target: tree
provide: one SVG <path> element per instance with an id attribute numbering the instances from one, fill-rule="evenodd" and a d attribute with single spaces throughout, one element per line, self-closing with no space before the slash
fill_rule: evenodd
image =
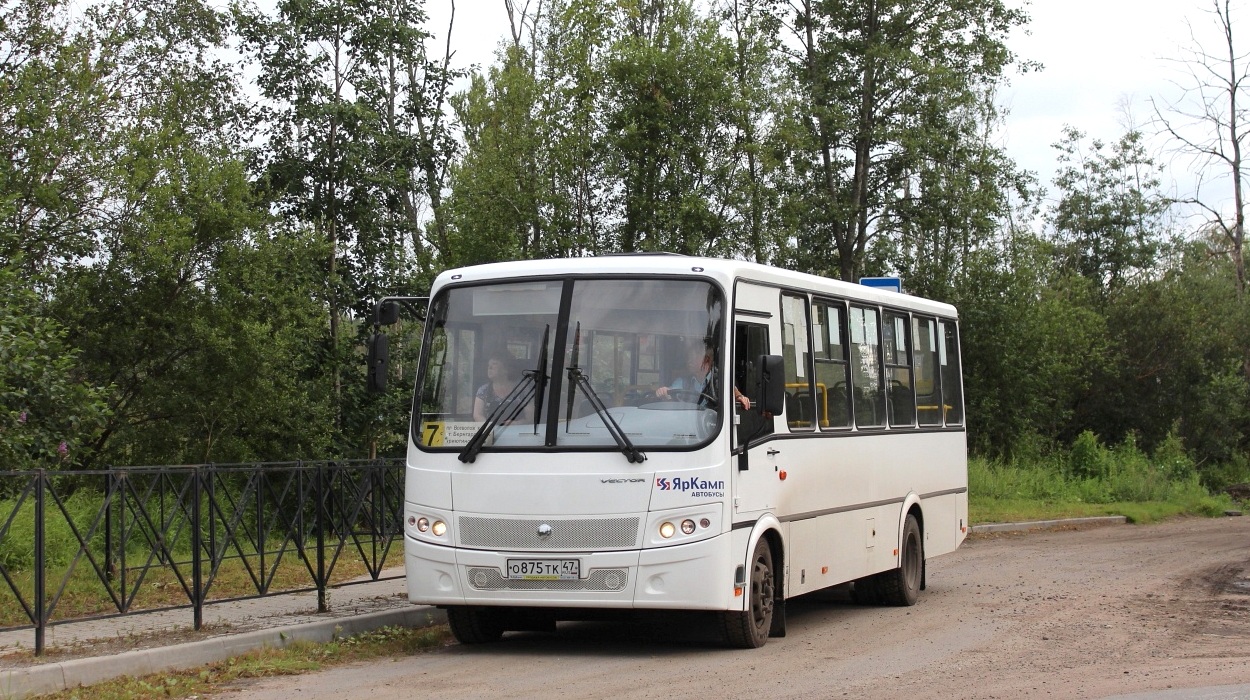
<path id="1" fill-rule="evenodd" d="M 70 23 L 68 5 L 55 1 L 21 0 L 0 6 L 0 92 L 0 200 L 0 262 L 19 265 L 35 281 L 95 253 L 94 232 L 99 213 L 107 203 L 107 173 L 121 112 L 133 92 L 117 52 L 128 44 L 125 26 L 108 24 L 105 7 L 91 7 L 82 23 Z"/>
<path id="2" fill-rule="evenodd" d="M 1245 238 L 1246 176 L 1243 153 L 1248 135 L 1241 98 L 1250 63 L 1237 50 L 1231 0 L 1212 0 L 1210 10 L 1221 33 L 1222 41 L 1218 47 L 1206 49 L 1191 35 L 1192 44 L 1187 56 L 1177 61 L 1189 74 L 1180 99 L 1162 106 L 1152 102 L 1156 117 L 1164 132 L 1177 142 L 1181 151 L 1190 155 L 1203 167 L 1218 169 L 1215 173 L 1200 172 L 1203 176 L 1191 201 L 1206 211 L 1213 227 L 1220 231 L 1227 246 L 1224 250 L 1232 263 L 1237 294 L 1242 298 L 1246 290 Z M 1226 192 L 1209 193 L 1206 182 L 1220 180 L 1226 175 L 1232 190 L 1231 211 L 1219 204 Z"/>
<path id="3" fill-rule="evenodd" d="M 824 0 L 801 0 L 790 4 L 792 12 L 779 17 L 792 34 L 785 50 L 793 91 L 783 110 L 776 148 L 788 171 L 786 210 L 795 244 L 794 266 L 851 280 L 862 274 L 871 237 L 886 233 L 883 217 L 892 198 L 905 197 L 911 177 L 923 162 L 940 162 L 943 153 L 951 153 L 944 125 L 946 115 L 968 113 L 1014 59 L 1004 44 L 1008 31 L 1027 20 L 1025 15 L 996 1 L 942 0 L 918 3 L 895 0 L 858 0 L 849 3 Z"/>
<path id="4" fill-rule="evenodd" d="M 734 140 L 733 159 L 726 164 L 729 170 L 723 179 L 724 189 L 717 199 L 725 203 L 719 213 L 724 219 L 725 237 L 736 242 L 736 251 L 746 250 L 748 259 L 763 263 L 771 262 L 777 255 L 782 243 L 775 234 L 776 215 L 779 199 L 774 176 L 776 165 L 768 158 L 767 140 L 781 81 L 776 58 L 779 26 L 767 0 L 722 0 L 716 5 L 723 25 L 732 42 L 730 101 L 726 111 L 727 128 Z"/>
<path id="5" fill-rule="evenodd" d="M 356 334 L 341 331 L 354 306 L 357 318 L 365 316 L 371 299 L 412 287 L 419 267 L 428 270 L 448 247 L 447 221 L 441 198 L 448 164 L 455 149 L 443 114 L 447 90 L 456 73 L 448 68 L 449 52 L 432 61 L 424 45 L 429 38 L 422 3 L 345 0 L 287 1 L 278 4 L 274 19 L 246 6 L 235 10 L 246 46 L 259 63 L 260 119 L 269 141 L 255 151 L 254 160 L 267 194 L 291 227 L 313 229 L 327 243 L 323 295 L 328 324 L 325 372 L 329 378 L 339 428 L 345 411 L 355 410 L 343 401 L 344 374 L 357 342 Z"/>
<path id="6" fill-rule="evenodd" d="M 645 250 L 700 254 L 725 254 L 735 248 L 724 236 L 722 204 L 716 200 L 734 161 L 734 144 L 724 107 L 733 101 L 732 83 L 733 49 L 712 19 L 698 17 L 689 0 L 637 0 L 623 4 L 617 23 L 618 33 L 605 58 L 607 147 L 610 177 L 615 181 L 614 199 L 620 220 L 617 240 L 620 250 L 631 252 Z"/>
<path id="7" fill-rule="evenodd" d="M 1054 237 L 1065 266 L 1088 279 L 1108 296 L 1124 288 L 1136 275 L 1148 272 L 1154 267 L 1163 237 L 1163 218 L 1172 202 L 1157 191 L 1159 184 L 1158 165 L 1146 154 L 1141 132 L 1131 130 L 1110 146 L 1094 139 L 1086 152 L 1082 144 L 1085 134 L 1072 127 L 1065 127 L 1062 142 L 1055 144 L 1060 165 L 1054 180 L 1059 196 L 1051 215 Z"/>
<path id="8" fill-rule="evenodd" d="M 0 267 L 0 464 L 10 470 L 44 467 L 80 466 L 83 462 L 84 447 L 92 443 L 107 418 L 106 389 L 88 382 L 79 362 L 79 352 L 66 342 L 66 330 L 47 314 L 46 305 L 21 281 L 22 271 L 11 267 Z"/>
<path id="9" fill-rule="evenodd" d="M 1054 441 L 1072 440 L 1081 430 L 1074 418 L 1091 395 L 1093 378 L 1108 359 L 1106 321 L 1094 308 L 1092 287 L 1086 279 L 1057 270 L 1046 243 L 1029 232 L 1015 231 L 977 249 L 965 260 L 966 280 L 955 291 L 954 303 L 959 307 L 964 373 L 971 447 L 984 454 L 1009 456 L 1033 436 Z"/>

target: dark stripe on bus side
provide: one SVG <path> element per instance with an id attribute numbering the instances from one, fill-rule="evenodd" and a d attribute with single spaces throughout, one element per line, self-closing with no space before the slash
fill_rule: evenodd
<path id="1" fill-rule="evenodd" d="M 820 517 L 828 515 L 872 508 L 904 502 L 906 497 L 896 498 L 857 504 L 791 515 L 778 518 L 782 522 L 793 522 Z M 931 493 L 920 496 L 922 501 L 927 498 L 963 493 L 967 491 L 967 487 L 961 487 Z M 735 522 L 732 527 L 734 530 L 753 526 L 756 521 Z"/>
<path id="2" fill-rule="evenodd" d="M 958 494 L 967 492 L 967 487 L 960 487 L 958 488 L 950 489 L 919 495 L 922 500 L 941 496 Z"/>

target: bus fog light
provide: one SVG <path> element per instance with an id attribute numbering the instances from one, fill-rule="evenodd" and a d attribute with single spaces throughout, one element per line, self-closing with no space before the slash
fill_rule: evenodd
<path id="1" fill-rule="evenodd" d="M 710 527 L 711 523 L 710 519 L 705 517 L 701 519 L 699 523 L 700 527 L 705 529 Z"/>
<path id="2" fill-rule="evenodd" d="M 435 521 L 431 527 L 431 532 L 436 536 L 441 537 L 445 534 L 447 530 L 447 526 L 443 521 L 439 520 L 440 521 Z"/>
<path id="3" fill-rule="evenodd" d="M 660 525 L 659 530 L 660 536 L 665 539 L 671 538 L 675 533 L 675 526 L 670 522 L 666 521 Z"/>
<path id="4" fill-rule="evenodd" d="M 414 516 L 408 516 L 407 521 L 408 525 L 411 526 L 415 526 L 416 524 L 416 517 Z"/>
<path id="5" fill-rule="evenodd" d="M 415 525 L 418 530 L 423 533 L 428 531 L 430 527 L 430 523 L 428 519 L 424 517 L 415 520 Z"/>
<path id="6" fill-rule="evenodd" d="M 695 525 L 694 521 L 689 519 L 684 519 L 681 524 L 681 529 L 684 534 L 689 535 L 693 534 L 695 530 Z"/>

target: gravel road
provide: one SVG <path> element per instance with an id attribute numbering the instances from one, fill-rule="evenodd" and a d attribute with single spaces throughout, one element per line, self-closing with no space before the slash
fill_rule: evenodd
<path id="1" fill-rule="evenodd" d="M 248 700 L 290 698 L 340 700 L 386 697 L 481 698 L 841 698 L 1096 698 L 1147 691 L 1250 683 L 1250 517 L 1179 520 L 1156 525 L 975 536 L 955 553 L 929 562 L 928 587 L 914 608 L 857 607 L 835 590 L 788 602 L 788 634 L 755 651 L 718 648 L 712 628 L 700 615 L 635 623 L 562 623 L 557 634 L 509 634 L 499 644 L 471 647 L 452 645 L 432 653 L 339 668 L 314 674 L 250 682 L 233 690 Z"/>

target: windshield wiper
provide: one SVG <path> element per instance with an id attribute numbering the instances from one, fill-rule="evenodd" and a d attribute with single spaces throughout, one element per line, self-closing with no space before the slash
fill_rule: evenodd
<path id="1" fill-rule="evenodd" d="M 545 372 L 550 325 L 548 325 L 544 333 L 537 368 L 523 372 L 523 378 L 494 409 L 474 434 L 458 456 L 459 461 L 466 463 L 473 463 L 483 447 L 487 439 L 500 422 L 511 423 L 534 397 L 538 396 L 535 409 L 534 430 L 537 434 L 538 417 L 541 412 L 543 393 L 547 383 L 547 377 Z"/>
<path id="2" fill-rule="evenodd" d="M 620 448 L 622 455 L 633 464 L 639 464 L 646 459 L 646 455 L 640 451 L 614 418 L 595 391 L 594 387 L 590 386 L 590 381 L 577 365 L 576 345 L 574 345 L 574 359 L 569 369 L 569 384 L 574 384 L 584 395 L 604 423 L 608 433 L 616 442 L 616 446 Z M 572 395 L 570 391 L 569 400 L 569 410 L 572 411 Z"/>
<path id="3" fill-rule="evenodd" d="M 465 463 L 472 463 L 485 444 L 486 440 L 494 429 L 500 422 L 505 411 L 511 409 L 511 414 L 502 420 L 506 422 L 515 418 L 533 396 L 535 383 L 534 377 L 527 371 L 523 378 L 503 400 L 495 407 L 459 454 L 458 459 Z M 518 401 L 523 394 L 523 399 Z"/>
<path id="4" fill-rule="evenodd" d="M 536 368 L 524 373 L 534 377 L 537 395 L 533 427 L 536 435 L 545 397 L 548 378 L 545 370 L 548 357 L 548 343 L 550 328 L 549 323 L 545 328 Z"/>

